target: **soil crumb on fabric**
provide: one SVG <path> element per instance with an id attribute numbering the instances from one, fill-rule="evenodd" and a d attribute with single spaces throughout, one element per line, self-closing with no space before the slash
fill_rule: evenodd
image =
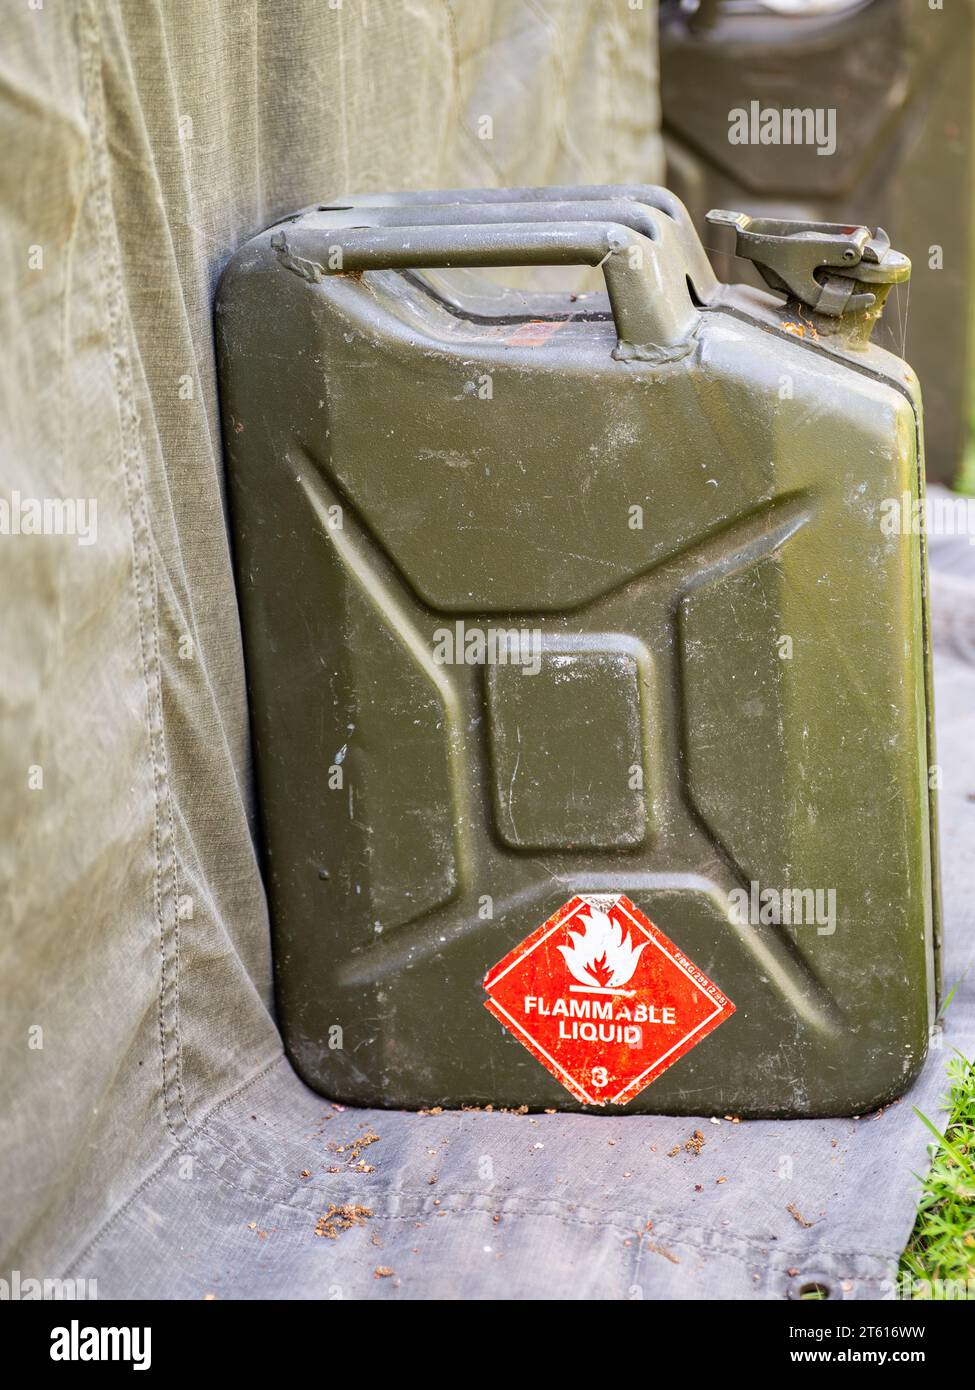
<path id="1" fill-rule="evenodd" d="M 354 1141 L 351 1149 L 350 1158 L 353 1160 L 358 1160 L 363 1149 L 379 1141 L 380 1137 L 376 1134 L 370 1128 L 365 1135 L 361 1136 Z"/>
<path id="2" fill-rule="evenodd" d="M 332 1204 L 325 1213 L 318 1218 L 314 1232 L 317 1237 L 336 1239 L 338 1234 L 355 1226 L 363 1225 L 373 1214 L 372 1209 L 352 1203 L 339 1205 Z"/>
<path id="3" fill-rule="evenodd" d="M 646 1248 L 653 1253 L 661 1256 L 676 1265 L 680 1263 L 680 1259 L 669 1249 L 665 1246 L 650 1241 L 646 1241 Z"/>
<path id="4" fill-rule="evenodd" d="M 787 1204 L 786 1209 L 796 1222 L 802 1227 L 807 1229 L 812 1227 L 814 1223 L 805 1219 L 799 1211 L 794 1203 L 791 1202 Z"/>

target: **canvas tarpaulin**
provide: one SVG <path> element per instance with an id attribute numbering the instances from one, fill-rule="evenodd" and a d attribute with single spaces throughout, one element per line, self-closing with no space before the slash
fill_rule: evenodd
<path id="1" fill-rule="evenodd" d="M 242 653 L 226 531 L 210 310 L 218 273 L 238 244 L 279 215 L 328 195 L 406 187 L 659 180 L 652 7 L 623 0 L 291 0 L 278 4 L 51 0 L 5 13 L 0 82 L 3 130 L 2 491 L 11 508 L 58 499 L 74 502 L 68 534 L 0 536 L 2 607 L 0 896 L 3 903 L 0 1126 L 0 1274 L 95 1277 L 101 1296 L 523 1295 L 781 1294 L 795 1283 L 789 1269 L 849 1277 L 852 1292 L 876 1291 L 910 1225 L 912 1170 L 922 1166 L 926 1137 L 905 1103 L 878 1120 L 886 1156 L 856 1123 L 724 1127 L 699 1161 L 721 1160 L 703 1204 L 661 1155 L 694 1126 L 680 1120 L 378 1115 L 334 1110 L 299 1084 L 283 1057 L 272 1013 L 268 921 L 257 858 Z M 946 656 L 952 777 L 946 826 L 955 837 L 949 928 L 963 920 L 964 738 L 970 748 L 971 664 L 956 653 Z M 317 1146 L 365 1132 L 380 1134 L 372 1174 L 329 1173 Z M 369 1205 L 376 1226 L 318 1240 L 314 1225 L 331 1202 Z M 916 1093 L 932 1109 L 942 1084 L 937 1055 Z M 878 1172 L 895 1170 L 895 1196 L 871 1213 Z M 785 1210 L 790 1201 L 814 1223 L 806 1229 Z"/>
<path id="2" fill-rule="evenodd" d="M 659 178 L 652 7 L 602 0 L 549 4 L 518 0 L 288 0 L 284 3 L 49 2 L 5 10 L 0 65 L 3 142 L 2 449 L 5 498 L 81 500 L 85 534 L 2 538 L 2 607 L 0 898 L 3 903 L 2 1248 L 9 1259 L 56 1269 L 145 1178 L 167 1147 L 185 1142 L 211 1109 L 273 1061 L 281 1049 L 271 1015 L 267 914 L 255 854 L 242 656 L 224 513 L 211 323 L 212 290 L 230 253 L 273 218 L 327 195 L 404 187 Z"/>

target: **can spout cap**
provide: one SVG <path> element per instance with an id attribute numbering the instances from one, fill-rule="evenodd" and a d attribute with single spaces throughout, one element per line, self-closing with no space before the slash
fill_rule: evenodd
<path id="1" fill-rule="evenodd" d="M 737 235 L 736 254 L 754 262 L 768 285 L 829 318 L 866 315 L 875 320 L 892 285 L 908 280 L 912 268 L 908 257 L 892 249 L 886 232 L 880 227 L 874 232 L 863 226 L 758 217 L 725 210 L 712 210 L 706 215 L 709 224 L 735 227 Z"/>

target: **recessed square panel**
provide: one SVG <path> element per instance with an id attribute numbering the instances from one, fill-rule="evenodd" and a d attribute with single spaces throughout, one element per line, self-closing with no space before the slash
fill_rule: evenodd
<path id="1" fill-rule="evenodd" d="M 495 818 L 500 838 L 511 847 L 567 850 L 632 847 L 644 842 L 648 828 L 638 664 L 632 655 L 617 651 L 541 651 L 534 671 L 529 665 L 491 666 L 486 673 L 487 709 L 491 743 Z"/>

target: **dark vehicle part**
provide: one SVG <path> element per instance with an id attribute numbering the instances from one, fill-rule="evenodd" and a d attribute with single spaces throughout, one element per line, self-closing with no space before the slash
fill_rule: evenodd
<path id="1" fill-rule="evenodd" d="M 754 215 L 851 225 L 879 221 L 914 265 L 913 284 L 892 303 L 878 331 L 878 343 L 910 361 L 920 379 L 925 405 L 927 475 L 948 482 L 957 476 L 969 438 L 973 375 L 972 214 L 973 93 L 975 74 L 975 10 L 970 0 L 958 0 L 937 8 L 910 0 L 702 0 L 699 4 L 662 0 L 660 12 L 661 94 L 669 182 L 700 227 L 709 207 L 745 208 Z M 721 280 L 761 284 L 755 270 L 717 233 L 709 248 Z"/>

